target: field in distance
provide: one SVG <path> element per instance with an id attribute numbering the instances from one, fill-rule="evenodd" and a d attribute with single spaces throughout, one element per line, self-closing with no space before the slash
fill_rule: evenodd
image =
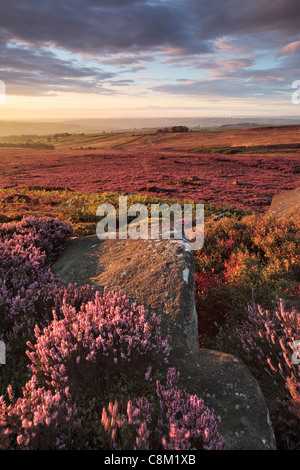
<path id="1" fill-rule="evenodd" d="M 300 126 L 281 126 L 240 129 L 175 133 L 139 132 L 124 132 L 84 134 L 70 134 L 66 133 L 43 136 L 14 136 L 0 139 L 0 189 L 9 186 L 21 187 L 28 186 L 45 186 L 66 187 L 79 191 L 99 193 L 110 191 L 122 193 L 126 192 L 183 199 L 191 199 L 195 201 L 234 205 L 238 207 L 249 208 L 257 212 L 263 212 L 271 201 L 273 194 L 300 187 Z"/>

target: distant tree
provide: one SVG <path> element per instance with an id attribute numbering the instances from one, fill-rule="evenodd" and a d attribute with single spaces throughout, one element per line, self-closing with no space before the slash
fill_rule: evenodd
<path id="1" fill-rule="evenodd" d="M 175 126 L 171 127 L 171 129 L 172 134 L 173 133 L 180 132 L 187 132 L 189 131 L 188 127 L 184 126 Z"/>

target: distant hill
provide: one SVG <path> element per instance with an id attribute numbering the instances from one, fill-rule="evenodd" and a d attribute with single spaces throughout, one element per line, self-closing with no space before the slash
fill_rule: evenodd
<path id="1" fill-rule="evenodd" d="M 45 135 L 61 133 L 80 133 L 129 131 L 148 131 L 161 128 L 176 126 L 186 126 L 192 131 L 220 129 L 236 129 L 265 126 L 270 126 L 291 125 L 300 124 L 300 118 L 287 117 L 279 118 L 256 118 L 253 122 L 246 118 L 217 118 L 175 117 L 173 118 L 149 118 L 91 119 L 60 120 L 54 121 L 16 121 L 0 120 L 0 137 L 27 135 Z"/>
<path id="2" fill-rule="evenodd" d="M 252 122 L 254 123 L 243 123 L 229 124 L 225 124 L 218 127 L 218 129 L 236 129 L 260 127 L 263 124 L 259 124 L 256 122 Z M 268 125 L 270 124 L 265 124 Z"/>
<path id="3" fill-rule="evenodd" d="M 59 133 L 64 132 L 81 132 L 81 126 L 77 124 L 73 124 L 66 122 L 39 122 L 29 121 L 25 122 L 19 121 L 0 121 L 0 137 L 16 135 L 42 135 Z"/>

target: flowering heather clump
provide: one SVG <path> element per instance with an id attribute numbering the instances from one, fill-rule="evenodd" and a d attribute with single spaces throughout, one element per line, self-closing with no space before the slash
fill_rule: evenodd
<path id="1" fill-rule="evenodd" d="M 119 405 L 116 400 L 114 404 L 110 402 L 107 409 L 103 407 L 101 419 L 101 423 L 107 435 L 108 443 L 109 448 L 117 450 L 131 449 L 136 450 L 149 450 L 150 446 L 150 431 L 148 427 L 152 420 L 152 414 L 154 410 L 153 405 L 144 397 L 137 399 L 134 407 L 131 400 L 128 400 L 126 414 L 119 411 Z"/>
<path id="2" fill-rule="evenodd" d="M 105 290 L 102 296 L 99 292 L 95 292 L 95 300 L 82 305 L 78 312 L 74 306 L 62 305 L 62 312 L 65 317 L 60 320 L 55 316 L 51 324 L 42 331 L 36 326 L 35 335 L 37 340 L 35 345 L 27 344 L 33 350 L 27 353 L 32 363 L 31 368 L 32 372 L 49 386 L 56 388 L 64 387 L 66 383 L 72 387 L 77 381 L 86 382 L 87 387 L 92 377 L 100 374 L 115 373 L 119 370 L 127 369 L 131 363 L 135 368 L 140 363 L 146 363 L 163 357 L 167 360 L 169 346 L 167 340 L 163 340 L 160 335 L 160 320 L 154 313 L 147 322 L 147 312 L 143 306 L 138 306 L 134 303 L 130 305 L 129 300 L 120 293 Z"/>
<path id="3" fill-rule="evenodd" d="M 11 387 L 7 388 L 11 403 L 7 405 L 3 396 L 0 400 L 0 426 L 2 434 L 10 436 L 22 448 L 72 448 L 75 444 L 77 437 L 73 430 L 81 426 L 86 434 L 94 432 L 88 428 L 85 416 L 88 403 L 82 399 L 85 395 L 85 390 L 93 390 L 95 400 L 101 400 L 108 385 L 107 376 L 111 372 L 112 377 L 124 370 L 130 375 L 130 368 L 146 370 L 144 381 L 150 383 L 151 365 L 146 369 L 148 362 L 154 363 L 168 356 L 168 342 L 160 337 L 160 321 L 154 314 L 146 321 L 147 313 L 142 306 L 131 305 L 125 296 L 105 290 L 102 296 L 96 291 L 95 301 L 82 305 L 79 311 L 67 305 L 61 306 L 65 318 L 58 320 L 55 313 L 53 322 L 41 331 L 37 326 L 35 332 L 37 341 L 34 346 L 28 342 L 32 376 L 23 389 L 23 396 L 14 402 Z M 102 416 L 96 411 L 100 404 L 94 407 L 93 418 L 102 430 L 101 443 L 113 449 L 199 449 L 224 449 L 224 442 L 217 430 L 218 426 L 213 411 L 205 407 L 202 400 L 179 389 L 176 385 L 179 376 L 174 369 L 169 369 L 167 377 L 167 388 L 157 381 L 156 395 L 150 401 L 144 396 L 137 398 L 134 403 L 127 399 L 127 414 L 119 412 L 118 402 L 110 402 L 107 410 L 102 404 Z M 91 441 L 96 437 L 88 436 Z M 118 392 L 111 390 L 111 395 Z"/>
<path id="4" fill-rule="evenodd" d="M 235 354 L 241 358 L 259 381 L 266 397 L 267 401 L 272 399 L 272 393 L 276 394 L 275 404 L 270 401 L 270 409 L 274 421 L 274 427 L 279 429 L 279 441 L 287 443 L 299 438 L 300 398 L 300 364 L 296 346 L 300 344 L 300 314 L 295 308 L 288 312 L 281 300 L 276 308 L 271 312 L 253 304 L 248 307 L 248 319 L 237 326 L 228 326 L 218 336 L 216 342 L 218 349 Z"/>
<path id="5" fill-rule="evenodd" d="M 41 219 L 25 218 L 19 223 L 10 223 L 0 224 L 0 314 L 1 338 L 10 344 L 9 338 L 17 338 L 20 343 L 23 335 L 30 335 L 36 322 L 45 324 L 50 318 L 50 314 L 59 290 L 63 287 L 63 283 L 56 278 L 47 263 L 55 258 L 64 245 L 65 239 L 71 232 L 71 225 L 49 218 Z"/>
<path id="6" fill-rule="evenodd" d="M 85 391 L 93 389 L 95 395 L 105 394 L 110 373 L 114 376 L 124 370 L 128 370 L 129 365 L 135 369 L 148 363 L 168 356 L 168 342 L 160 337 L 160 320 L 153 314 L 147 322 L 147 311 L 141 306 L 130 304 L 125 296 L 105 290 L 102 296 L 97 291 L 94 295 L 94 300 L 82 305 L 79 310 L 64 303 L 61 308 L 64 317 L 59 321 L 55 312 L 53 322 L 41 331 L 37 325 L 35 329 L 36 342 L 34 346 L 28 343 L 31 350 L 27 352 L 31 362 L 32 377 L 23 389 L 23 396 L 13 403 L 12 391 L 8 388 L 11 404 L 7 406 L 2 396 L 0 407 L 0 421 L 3 433 L 16 437 L 16 443 L 25 448 L 55 448 L 55 442 L 59 442 L 59 448 L 65 446 L 70 433 L 66 429 L 65 422 L 74 415 L 79 423 L 85 414 L 86 402 L 80 403 Z M 64 300 L 68 299 L 72 290 L 70 286 Z M 61 434 L 61 429 L 65 429 L 65 435 Z M 77 412 L 77 405 L 81 412 Z"/>
<path id="7" fill-rule="evenodd" d="M 174 368 L 169 368 L 167 375 L 167 388 L 157 381 L 156 395 L 154 404 L 149 402 L 145 397 L 138 398 L 134 406 L 130 400 L 127 404 L 127 414 L 119 412 L 117 402 L 109 404 L 108 410 L 103 409 L 101 422 L 108 434 L 110 448 L 115 449 L 153 449 L 150 444 L 156 442 L 155 448 L 167 450 L 225 450 L 225 442 L 218 432 L 218 424 L 213 411 L 205 406 L 202 399 L 190 395 L 176 385 L 179 375 Z"/>
<path id="8" fill-rule="evenodd" d="M 51 261 L 54 260 L 64 247 L 66 238 L 71 235 L 73 230 L 71 225 L 69 224 L 50 217 L 39 218 L 31 217 L 24 217 L 21 222 L 0 223 L 0 241 L 13 240 L 16 244 L 20 244 L 25 249 L 31 245 L 39 248 L 41 252 L 45 252 L 47 261 Z"/>
<path id="9" fill-rule="evenodd" d="M 54 441 L 57 448 L 64 448 L 68 437 L 67 427 L 70 420 L 76 413 L 76 409 L 68 403 L 68 390 L 66 389 L 63 394 L 58 391 L 53 392 L 40 387 L 34 374 L 30 380 L 23 389 L 23 397 L 14 400 L 13 392 L 10 386 L 8 388 L 9 401 L 11 402 L 7 405 L 3 397 L 0 397 L 0 434 L 15 438 L 16 444 L 22 449 L 29 449 L 34 450 L 55 448 Z M 4 447 L 8 448 L 9 440 Z M 1 449 L 1 438 L 0 440 L 0 451 Z"/>
<path id="10" fill-rule="evenodd" d="M 179 374 L 174 368 L 168 369 L 167 380 L 167 388 L 161 385 L 159 381 L 157 383 L 157 394 L 159 400 L 162 416 L 158 424 L 161 435 L 165 430 L 165 434 L 162 439 L 163 447 L 168 450 L 174 449 L 179 450 L 193 450 L 197 449 L 212 450 L 223 450 L 225 447 L 225 442 L 218 432 L 218 424 L 213 410 L 210 409 L 205 406 L 203 400 L 194 395 L 190 395 L 186 391 L 182 390 L 176 385 L 179 378 Z"/>

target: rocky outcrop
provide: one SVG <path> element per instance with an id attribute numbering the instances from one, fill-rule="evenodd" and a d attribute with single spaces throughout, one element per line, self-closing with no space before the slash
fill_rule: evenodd
<path id="1" fill-rule="evenodd" d="M 187 242 L 183 240 L 100 240 L 95 236 L 71 239 L 67 248 L 53 266 L 53 271 L 69 282 L 76 282 L 80 285 L 89 284 L 100 290 L 106 286 L 114 290 L 121 290 L 131 299 L 144 305 L 158 314 L 162 320 L 162 332 L 170 335 L 171 352 L 169 365 L 179 369 L 181 386 L 191 393 L 200 396 L 208 406 L 213 407 L 222 423 L 220 430 L 227 443 L 227 449 L 258 450 L 276 449 L 274 434 L 265 401 L 257 382 L 243 363 L 234 356 L 206 349 L 199 349 L 197 320 L 194 295 L 194 258 Z"/>
<path id="2" fill-rule="evenodd" d="M 100 290 L 106 286 L 114 290 L 122 290 L 128 297 L 155 312 L 162 317 L 162 329 L 164 334 L 169 334 L 171 338 L 172 348 L 183 348 L 195 353 L 199 348 L 198 337 L 197 320 L 194 297 L 194 263 L 193 254 L 186 242 L 182 240 L 100 240 L 95 236 L 72 239 L 64 253 L 53 266 L 53 270 L 68 282 L 76 282 L 80 285 L 87 283 Z"/>
<path id="3" fill-rule="evenodd" d="M 216 351 L 201 348 L 196 354 L 172 355 L 172 365 L 180 371 L 180 379 L 179 384 L 190 393 L 202 398 L 207 406 L 214 408 L 217 418 L 221 420 L 220 433 L 225 437 L 227 450 L 271 450 L 276 449 L 276 444 L 272 426 L 264 398 L 258 384 L 246 366 L 237 358 L 231 355 Z"/>
<path id="4" fill-rule="evenodd" d="M 297 223 L 300 223 L 300 188 L 283 193 L 275 195 L 272 200 L 270 207 L 266 213 L 266 216 L 270 216 L 282 220 L 292 220 Z"/>

